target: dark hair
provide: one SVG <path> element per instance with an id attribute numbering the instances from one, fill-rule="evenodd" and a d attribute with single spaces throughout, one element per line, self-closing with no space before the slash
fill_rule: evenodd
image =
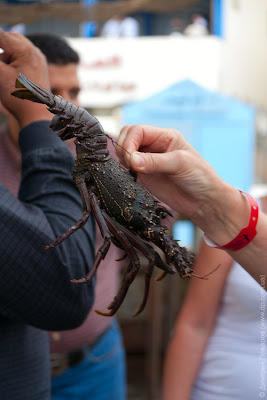
<path id="1" fill-rule="evenodd" d="M 34 34 L 25 35 L 35 46 L 39 48 L 46 57 L 48 63 L 59 65 L 65 65 L 70 63 L 74 63 L 78 64 L 80 60 L 78 54 L 75 50 L 71 48 L 65 39 L 59 36 L 51 34 L 41 33 Z"/>

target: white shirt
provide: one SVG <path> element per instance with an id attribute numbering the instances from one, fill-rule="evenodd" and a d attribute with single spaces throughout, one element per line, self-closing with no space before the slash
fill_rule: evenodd
<path id="1" fill-rule="evenodd" d="M 267 338 L 266 321 L 267 307 L 267 295 L 265 291 L 240 265 L 235 262 L 230 272 L 226 283 L 220 308 L 214 330 L 207 345 L 197 379 L 194 386 L 191 399 L 196 400 L 252 400 L 261 398 L 260 392 L 267 394 L 261 387 L 261 382 L 267 383 L 266 352 L 262 352 L 261 344 L 267 347 L 267 343 L 261 341 Z M 261 366 L 260 359 L 263 355 L 263 361 Z M 261 307 L 264 312 L 263 319 Z M 264 337 L 260 336 L 264 333 Z"/>

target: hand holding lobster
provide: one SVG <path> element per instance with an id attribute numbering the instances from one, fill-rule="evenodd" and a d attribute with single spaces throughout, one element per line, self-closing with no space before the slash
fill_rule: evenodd
<path id="1" fill-rule="evenodd" d="M 210 165 L 185 139 L 179 131 L 173 129 L 159 128 L 144 125 L 124 126 L 118 139 L 117 153 L 122 163 L 142 175 L 142 181 L 153 194 L 177 211 L 187 216 L 218 243 L 227 243 L 229 234 L 235 236 L 231 231 L 233 222 L 230 226 L 228 233 L 225 226 L 229 211 L 234 209 L 232 204 L 236 204 L 236 198 L 240 198 L 240 193 L 232 186 L 223 180 Z M 235 215 L 239 215 L 240 206 L 238 206 Z M 141 164 L 137 163 L 141 156 Z M 228 196 L 223 195 L 228 192 Z"/>
<path id="2" fill-rule="evenodd" d="M 212 193 L 207 192 L 207 188 L 218 181 L 218 175 L 211 167 L 189 143 L 185 139 L 179 131 L 172 129 L 166 129 L 143 125 L 136 125 L 134 126 L 125 126 L 122 130 L 118 139 L 116 151 L 121 160 L 124 165 L 142 175 L 142 181 L 149 190 L 165 203 L 169 204 L 172 208 L 193 219 L 201 209 L 203 200 L 207 203 L 212 202 Z"/>
<path id="3" fill-rule="evenodd" d="M 32 122 L 44 119 L 50 120 L 51 117 L 46 109 L 38 104 L 30 105 L 26 103 L 22 104 L 16 99 L 8 94 L 14 89 L 14 83 L 19 72 L 22 71 L 38 81 L 42 85 L 49 88 L 49 80 L 47 68 L 47 63 L 45 57 L 38 48 L 37 48 L 25 37 L 19 34 L 13 33 L 8 33 L 0 29 L 0 47 L 4 50 L 0 55 L 0 100 L 4 107 L 15 116 L 18 122 L 20 129 Z"/>

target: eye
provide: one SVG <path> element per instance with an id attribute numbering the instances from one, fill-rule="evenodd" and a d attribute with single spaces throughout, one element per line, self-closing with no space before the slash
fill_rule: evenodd
<path id="1" fill-rule="evenodd" d="M 57 96 L 60 95 L 60 91 L 56 89 L 52 88 L 51 87 L 51 92 L 55 95 Z"/>
<path id="2" fill-rule="evenodd" d="M 53 88 L 52 86 L 51 91 L 54 95 L 61 96 L 64 98 L 71 100 L 76 100 L 79 94 L 80 90 L 80 88 L 78 87 L 74 87 L 69 89 Z"/>
<path id="3" fill-rule="evenodd" d="M 76 87 L 78 88 L 74 88 L 69 91 L 69 95 L 71 99 L 74 99 L 78 97 L 80 90 L 80 88 Z"/>

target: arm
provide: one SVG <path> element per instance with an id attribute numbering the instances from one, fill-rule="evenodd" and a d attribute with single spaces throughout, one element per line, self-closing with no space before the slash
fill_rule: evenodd
<path id="1" fill-rule="evenodd" d="M 73 159 L 61 140 L 50 133 L 46 121 L 30 125 L 21 132 L 20 142 L 22 149 L 23 160 L 22 181 L 19 196 L 20 200 L 16 198 L 4 187 L 0 186 L 0 231 L 1 261 L 0 294 L 0 314 L 8 318 L 48 330 L 70 329 L 80 325 L 86 317 L 92 305 L 93 297 L 93 285 L 75 285 L 70 283 L 70 279 L 84 276 L 93 262 L 94 256 L 94 222 L 91 218 L 84 228 L 75 233 L 58 248 L 48 251 L 43 247 L 51 242 L 82 216 L 82 206 L 80 196 L 69 173 L 73 163 Z M 39 140 L 31 141 L 33 133 Z"/>
<path id="2" fill-rule="evenodd" d="M 179 212 L 187 216 L 197 225 L 214 241 L 219 245 L 223 245 L 233 239 L 248 223 L 250 215 L 250 206 L 247 199 L 236 189 L 221 179 L 215 171 L 184 138 L 181 133 L 175 130 L 158 128 L 142 125 L 138 126 L 127 126 L 122 129 L 118 142 L 117 153 L 124 164 L 141 174 L 142 181 L 153 194 Z M 267 216 L 260 212 L 257 227 L 257 235 L 246 247 L 235 252 L 228 253 L 239 263 L 260 283 L 260 275 L 266 275 L 267 255 L 266 247 L 267 233 Z"/>
<path id="3" fill-rule="evenodd" d="M 232 264 L 232 259 L 226 252 L 208 247 L 203 241 L 195 263 L 194 270 L 196 273 L 202 276 L 208 273 L 220 264 L 219 269 L 208 277 L 208 281 L 195 278 L 191 279 L 183 305 L 176 322 L 173 336 L 168 347 L 164 363 L 163 384 L 163 400 L 189 400 L 194 382 L 201 364 L 206 345 L 215 323 L 225 282 Z"/>
<path id="4" fill-rule="evenodd" d="M 49 131 L 47 121 L 38 121 L 42 119 L 51 119 L 49 113 L 39 104 L 17 101 L 10 93 L 14 88 L 14 83 L 19 71 L 23 71 L 29 76 L 38 76 L 47 88 L 47 68 L 43 54 L 21 35 L 4 33 L 0 29 L 0 45 L 5 51 L 0 57 L 0 100 L 9 111 L 15 115 L 22 130 L 20 134 L 20 144 L 22 155 L 22 180 L 18 200 L 4 187 L 0 185 L 0 237 L 1 257 L 0 280 L 0 314 L 8 319 L 48 330 L 71 329 L 81 324 L 86 317 L 93 300 L 93 285 L 76 286 L 68 282 L 70 278 L 83 276 L 92 264 L 94 257 L 94 223 L 92 219 L 87 223 L 85 228 L 74 234 L 58 248 L 48 251 L 43 248 L 82 216 L 82 206 L 80 196 L 70 175 L 73 159 L 63 142 Z"/>

